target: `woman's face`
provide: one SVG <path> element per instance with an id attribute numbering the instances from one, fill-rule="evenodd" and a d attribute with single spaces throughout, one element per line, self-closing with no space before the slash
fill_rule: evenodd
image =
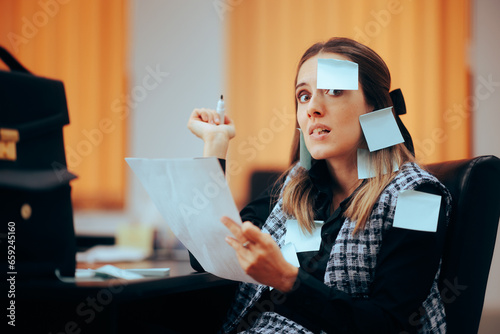
<path id="1" fill-rule="evenodd" d="M 298 71 L 296 92 L 297 106 L 297 119 L 304 136 L 306 146 L 314 159 L 351 159 L 356 156 L 356 151 L 361 142 L 362 132 L 358 117 L 374 109 L 367 104 L 360 84 L 358 90 L 335 90 L 317 89 L 317 60 L 327 58 L 331 59 L 346 60 L 351 60 L 341 54 L 331 53 L 321 53 L 305 61 Z"/>

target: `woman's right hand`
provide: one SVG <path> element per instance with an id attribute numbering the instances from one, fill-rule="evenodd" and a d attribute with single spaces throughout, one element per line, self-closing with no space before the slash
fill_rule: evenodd
<path id="1" fill-rule="evenodd" d="M 215 156 L 219 158 L 225 159 L 229 142 L 235 135 L 235 129 L 232 121 L 226 114 L 225 116 L 224 123 L 222 125 L 218 114 L 215 110 L 202 108 L 203 109 L 194 109 L 188 121 L 188 127 L 191 132 L 204 141 L 204 157 Z"/>

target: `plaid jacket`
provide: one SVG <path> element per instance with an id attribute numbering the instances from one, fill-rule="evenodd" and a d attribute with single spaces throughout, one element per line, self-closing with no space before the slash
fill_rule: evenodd
<path id="1" fill-rule="evenodd" d="M 377 259 L 377 255 L 383 240 L 384 232 L 391 228 L 393 223 L 398 195 L 400 191 L 414 189 L 418 186 L 425 184 L 431 184 L 441 189 L 447 208 L 446 217 L 449 218 L 451 203 L 451 197 L 447 189 L 434 177 L 414 163 L 407 163 L 401 167 L 400 171 L 381 194 L 363 231 L 353 235 L 355 223 L 346 218 L 331 251 L 324 278 L 324 283 L 328 286 L 347 293 L 356 298 L 366 298 L 369 293 L 369 288 L 374 276 Z M 420 333 L 446 333 L 445 311 L 438 288 L 438 269 L 431 289 L 427 298 L 422 305 L 424 312 L 420 319 L 421 328 Z M 267 286 L 245 283 L 241 283 L 237 295 L 221 332 L 225 333 L 235 330 L 242 319 L 248 311 L 260 298 Z M 265 312 L 258 317 L 248 333 L 312 333 L 301 325 L 274 312 Z M 286 220 L 291 217 L 286 217 L 282 209 L 282 202 L 280 198 L 261 230 L 270 233 L 279 246 L 283 247 L 286 231 Z M 285 183 L 293 176 L 298 167 L 297 165 L 290 173 Z M 362 252 L 367 248 L 370 252 Z"/>

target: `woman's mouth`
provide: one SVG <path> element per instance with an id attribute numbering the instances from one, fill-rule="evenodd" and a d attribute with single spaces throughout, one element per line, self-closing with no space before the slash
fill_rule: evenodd
<path id="1" fill-rule="evenodd" d="M 314 124 L 316 125 L 312 125 L 309 129 L 309 135 L 311 139 L 316 140 L 321 140 L 328 136 L 331 131 L 331 130 L 328 126 L 321 124 Z"/>
<path id="2" fill-rule="evenodd" d="M 315 128 L 312 132 L 312 134 L 316 134 L 316 135 L 325 133 L 329 133 L 330 131 L 330 130 L 322 128 Z"/>

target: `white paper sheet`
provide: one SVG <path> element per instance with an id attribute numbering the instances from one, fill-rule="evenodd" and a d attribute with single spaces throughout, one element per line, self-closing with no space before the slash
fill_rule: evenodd
<path id="1" fill-rule="evenodd" d="M 347 60 L 327 59 L 318 59 L 317 74 L 317 88 L 320 89 L 358 90 L 358 64 Z"/>
<path id="2" fill-rule="evenodd" d="M 398 144 L 404 142 L 404 140 L 392 112 L 392 107 L 377 110 L 360 116 L 359 118 L 362 129 L 369 148 L 371 152 Z"/>
<path id="3" fill-rule="evenodd" d="M 412 190 L 407 190 L 399 193 L 393 225 L 394 227 L 431 232 L 436 232 L 441 202 L 441 196 Z"/>
<path id="4" fill-rule="evenodd" d="M 312 234 L 304 233 L 300 227 L 297 220 L 290 219 L 286 221 L 286 227 L 285 244 L 290 243 L 294 245 L 297 252 L 318 251 L 320 247 L 321 243 L 321 228 L 324 222 L 322 221 L 315 221 L 315 228 Z"/>
<path id="5" fill-rule="evenodd" d="M 358 179 L 365 179 L 375 177 L 376 175 L 374 168 L 372 164 L 369 150 L 359 148 L 357 151 L 357 157 Z M 398 166 L 396 162 L 394 162 L 392 171 L 394 172 L 399 170 Z M 384 174 L 387 174 L 387 171 L 384 171 Z"/>
<path id="6" fill-rule="evenodd" d="M 190 250 L 206 271 L 223 278 L 252 283 L 257 283 L 241 269 L 234 250 L 225 240 L 225 236 L 232 235 L 219 219 L 223 216 L 227 216 L 241 224 L 240 217 L 218 161 L 214 158 L 186 159 L 150 159 L 126 158 L 127 162 L 137 176 L 168 225 L 177 238 Z"/>

